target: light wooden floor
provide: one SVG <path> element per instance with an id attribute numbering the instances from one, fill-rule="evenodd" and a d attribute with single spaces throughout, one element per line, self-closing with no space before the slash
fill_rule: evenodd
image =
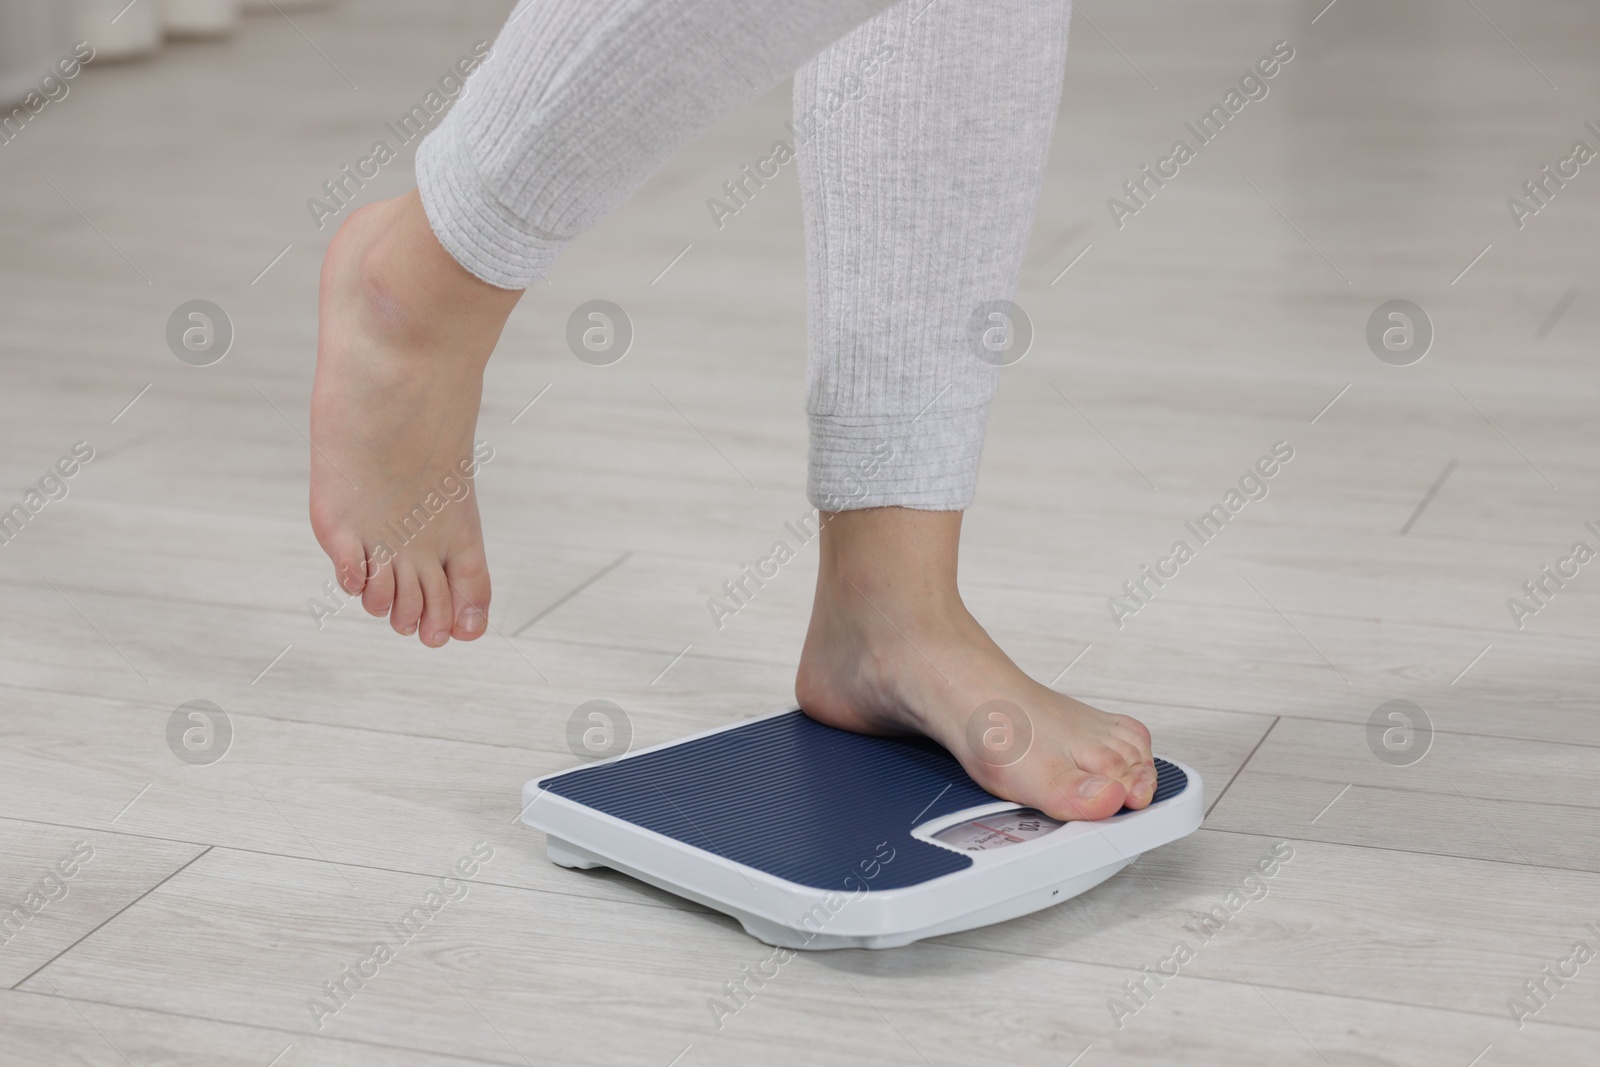
<path id="1" fill-rule="evenodd" d="M 713 130 L 571 254 L 515 313 L 491 372 L 480 434 L 497 452 L 480 477 L 496 589 L 492 637 L 431 653 L 350 607 L 318 630 L 305 605 L 330 574 L 304 518 L 319 233 L 303 204 L 503 18 L 509 3 L 351 0 L 326 12 L 255 18 L 230 43 L 182 46 L 151 65 L 92 67 L 1 154 L 0 509 L 81 438 L 97 456 L 0 554 L 0 900 L 9 908 L 81 842 L 94 856 L 0 952 L 0 1062 L 23 1064 L 614 1064 L 855 1063 L 1490 1065 L 1594 1063 L 1600 1043 L 1600 962 L 1590 962 L 1519 1029 L 1507 1002 L 1600 928 L 1600 564 L 1589 565 L 1519 630 L 1505 602 L 1600 520 L 1600 163 L 1589 164 L 1519 232 L 1504 202 L 1600 123 L 1600 15 L 1591 3 L 1490 0 L 1084 4 L 1076 18 L 1063 114 L 1019 301 L 1037 324 L 1035 350 L 1005 373 L 965 547 L 963 587 L 975 611 L 1035 677 L 1151 724 L 1162 750 L 1201 769 L 1214 802 L 1204 827 L 1080 899 L 1027 919 L 890 952 L 805 955 L 719 1031 L 706 1001 L 768 952 L 726 919 L 610 873 L 555 869 L 538 833 L 513 825 L 522 780 L 575 762 L 563 738 L 571 709 L 595 697 L 619 702 L 647 745 L 788 701 L 816 560 L 808 551 L 719 632 L 704 601 L 804 512 L 803 257 L 792 173 L 717 232 L 703 201 L 782 133 L 787 97 L 778 92 Z M 1151 605 L 1117 629 L 1106 600 L 1280 439 L 1296 457 Z M 1297 55 L 1225 132 L 1119 231 L 1104 203 L 1281 38 Z M 495 850 L 472 886 L 320 1030 L 307 1003 L 479 843 Z M 1107 1001 L 1162 956 L 1280 840 L 1294 859 L 1120 1030 Z M 622 303 L 637 325 L 633 352 L 607 369 L 574 360 L 561 339 L 570 309 L 596 296 Z M 208 369 L 180 364 L 162 336 L 171 309 L 197 296 L 221 303 L 238 329 L 232 353 Z M 1386 366 L 1365 345 L 1368 314 L 1396 297 L 1425 307 L 1438 336 L 1420 364 Z M 1424 707 L 1437 733 L 1423 761 L 1393 767 L 1368 748 L 1368 716 L 1401 697 Z M 201 698 L 226 709 L 235 737 L 221 762 L 189 766 L 167 748 L 172 709 Z M 365 190 L 374 198 L 409 186 L 410 152 Z"/>

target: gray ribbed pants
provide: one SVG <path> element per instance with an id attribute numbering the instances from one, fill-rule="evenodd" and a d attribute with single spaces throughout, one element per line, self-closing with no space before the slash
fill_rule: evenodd
<path id="1" fill-rule="evenodd" d="M 815 507 L 832 511 L 893 505 L 930 510 L 963 510 L 971 503 L 998 367 L 975 343 L 985 324 L 984 306 L 1014 296 L 1061 91 L 1071 0 L 618 0 L 524 0 L 448 117 L 419 147 L 416 174 L 425 210 L 441 243 L 469 272 L 498 287 L 523 289 L 546 272 L 569 241 L 604 217 L 679 149 L 730 111 L 794 75 L 794 142 L 805 217 L 809 288 L 808 411 L 811 435 L 809 495 Z"/>

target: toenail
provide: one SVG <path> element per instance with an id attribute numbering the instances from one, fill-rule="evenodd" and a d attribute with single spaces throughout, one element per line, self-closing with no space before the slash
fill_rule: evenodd
<path id="1" fill-rule="evenodd" d="M 1084 779 L 1077 788 L 1081 797 L 1085 799 L 1093 799 L 1105 790 L 1111 783 L 1107 778 L 1095 776 Z"/>
<path id="2" fill-rule="evenodd" d="M 460 624 L 464 632 L 475 633 L 483 629 L 485 620 L 484 614 L 480 609 L 472 608 L 463 612 L 460 618 Z"/>

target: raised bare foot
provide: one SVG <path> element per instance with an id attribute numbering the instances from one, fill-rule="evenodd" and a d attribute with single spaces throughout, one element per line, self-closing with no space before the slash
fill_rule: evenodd
<path id="1" fill-rule="evenodd" d="M 488 455 L 474 453 L 474 429 L 479 408 L 483 368 L 520 293 L 496 288 L 469 274 L 437 243 L 416 192 L 359 209 L 340 227 L 326 254 L 321 274 L 318 357 L 311 409 L 310 513 L 314 534 L 335 565 L 336 580 L 375 616 L 389 615 L 393 629 L 436 648 L 453 637 L 472 640 L 486 631 L 490 586 L 471 474 Z"/>
<path id="2" fill-rule="evenodd" d="M 796 682 L 797 701 L 809 716 L 839 728 L 870 734 L 925 734 L 956 756 L 973 779 L 991 793 L 1063 820 L 1105 818 L 1123 807 L 1146 807 L 1157 784 L 1147 727 L 1133 718 L 1102 712 L 1056 692 L 1026 676 L 1004 653 L 962 605 L 955 579 L 961 513 L 876 508 L 824 516 L 817 594 Z"/>

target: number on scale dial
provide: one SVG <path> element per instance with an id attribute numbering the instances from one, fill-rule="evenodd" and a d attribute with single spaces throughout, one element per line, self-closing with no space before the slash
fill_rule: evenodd
<path id="1" fill-rule="evenodd" d="M 1016 809 L 970 820 L 947 828 L 934 835 L 935 840 L 952 847 L 968 851 L 980 851 L 1011 846 L 1033 840 L 1061 827 L 1063 823 L 1032 809 Z"/>

